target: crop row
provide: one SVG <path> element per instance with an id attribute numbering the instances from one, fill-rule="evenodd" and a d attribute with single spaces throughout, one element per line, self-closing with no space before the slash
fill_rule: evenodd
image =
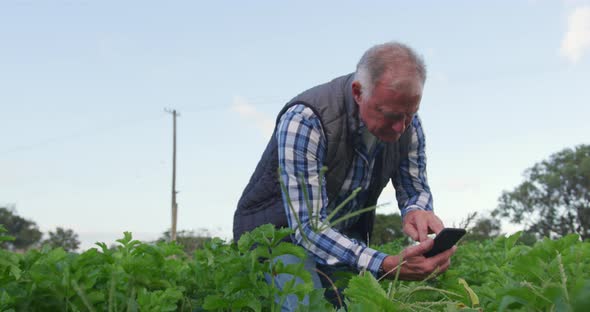
<path id="1" fill-rule="evenodd" d="M 30 250 L 23 255 L 0 250 L 0 311 L 276 311 L 280 310 L 275 300 L 291 294 L 310 297 L 310 307 L 301 306 L 302 311 L 338 311 L 323 298 L 323 290 L 314 290 L 309 273 L 302 266 L 274 263 L 273 259 L 287 253 L 302 257 L 307 256 L 302 248 L 282 241 L 291 231 L 266 225 L 246 234 L 236 243 L 227 243 L 219 239 L 213 239 L 192 255 L 185 254 L 180 246 L 173 243 L 148 244 L 133 240 L 130 233 L 125 233 L 117 247 L 109 248 L 103 243 L 81 254 L 68 253 L 61 249 Z M 378 280 L 368 273 L 351 276 L 344 292 L 344 301 L 350 311 L 397 311 L 401 310 L 422 311 L 581 311 L 590 305 L 590 243 L 580 241 L 575 234 L 556 240 L 545 239 L 532 246 L 518 245 L 518 233 L 509 237 L 500 237 L 494 240 L 463 243 L 455 254 L 451 268 L 443 275 L 420 282 L 407 282 L 395 280 Z M 264 274 L 290 273 L 301 278 L 305 283 L 279 289 L 265 282 Z M 395 242 L 377 247 L 385 252 L 398 253 L 401 247 Z"/>

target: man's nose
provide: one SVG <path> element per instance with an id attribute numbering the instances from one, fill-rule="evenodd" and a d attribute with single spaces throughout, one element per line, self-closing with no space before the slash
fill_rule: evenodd
<path id="1" fill-rule="evenodd" d="M 392 129 L 397 133 L 402 133 L 405 131 L 406 125 L 405 119 L 403 119 L 401 120 L 395 121 L 392 125 Z"/>

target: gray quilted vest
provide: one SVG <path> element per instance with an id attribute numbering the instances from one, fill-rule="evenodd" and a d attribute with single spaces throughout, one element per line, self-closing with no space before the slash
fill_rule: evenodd
<path id="1" fill-rule="evenodd" d="M 326 163 L 328 169 L 326 173 L 326 185 L 329 201 L 336 198 L 351 166 L 354 154 L 353 144 L 354 136 L 359 127 L 358 108 L 352 94 L 352 84 L 355 74 L 349 74 L 335 79 L 327 83 L 312 88 L 300 94 L 287 103 L 279 113 L 276 122 L 280 120 L 281 116 L 287 109 L 296 104 L 302 104 L 310 108 L 320 118 L 324 134 L 327 140 Z M 288 227 L 288 223 L 282 197 L 278 176 L 278 155 L 275 125 L 275 130 L 255 170 L 238 203 L 234 216 L 233 235 L 236 242 L 243 233 L 269 222 L 277 227 Z M 375 205 L 383 189 L 396 173 L 401 160 L 407 157 L 411 131 L 406 131 L 397 142 L 387 143 L 378 155 L 373 169 L 372 178 L 365 207 Z M 365 241 L 372 231 L 375 214 L 373 210 L 363 214 L 353 227 L 342 231 L 346 234 Z"/>

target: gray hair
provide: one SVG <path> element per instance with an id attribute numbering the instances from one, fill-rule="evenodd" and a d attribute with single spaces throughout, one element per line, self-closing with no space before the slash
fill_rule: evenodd
<path id="1" fill-rule="evenodd" d="M 417 55 L 409 46 L 398 42 L 390 42 L 382 44 L 376 45 L 365 52 L 358 63 L 355 74 L 355 80 L 359 81 L 365 96 L 370 96 L 371 92 L 378 81 L 383 78 L 384 74 L 392 73 L 396 70 L 413 71 L 421 79 L 422 85 L 426 80 L 426 67 L 421 56 Z"/>

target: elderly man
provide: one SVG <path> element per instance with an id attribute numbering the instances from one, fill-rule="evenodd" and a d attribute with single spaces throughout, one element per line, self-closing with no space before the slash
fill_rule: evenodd
<path id="1" fill-rule="evenodd" d="M 425 65 L 412 49 L 403 44 L 392 42 L 371 47 L 360 59 L 355 73 L 346 75 L 305 91 L 294 98 L 279 112 L 274 133 L 238 204 L 234 219 L 234 239 L 238 240 L 241 234 L 265 223 L 271 223 L 278 227 L 290 227 L 295 230 L 292 241 L 304 247 L 310 256 L 304 265 L 312 272 L 316 286 L 321 287 L 315 268 L 330 273 L 341 270 L 361 271 L 366 270 L 379 277 L 395 269 L 403 259 L 400 272 L 400 279 L 413 280 L 423 279 L 436 270 L 443 272 L 448 268 L 454 248 L 430 258 L 423 256 L 434 244 L 427 234 L 440 232 L 444 225 L 433 212 L 431 195 L 426 176 L 425 140 L 421 121 L 417 114 L 426 77 Z M 318 220 L 321 225 L 326 224 L 326 217 L 355 191 L 355 196 L 340 209 L 334 219 L 376 204 L 380 193 L 391 181 L 396 191 L 397 202 L 403 218 L 404 232 L 421 244 L 403 249 L 401 255 L 388 255 L 366 246 L 376 217 L 373 209 L 331 227 L 317 227 L 313 221 Z M 286 192 L 282 192 L 276 173 L 279 167 Z M 286 263 L 296 262 L 298 258 L 285 256 L 281 259 Z M 284 276 L 278 276 L 276 281 L 279 286 L 286 281 Z M 296 304 L 287 300 L 283 308 Z M 321 170 L 326 167 L 325 177 Z"/>

